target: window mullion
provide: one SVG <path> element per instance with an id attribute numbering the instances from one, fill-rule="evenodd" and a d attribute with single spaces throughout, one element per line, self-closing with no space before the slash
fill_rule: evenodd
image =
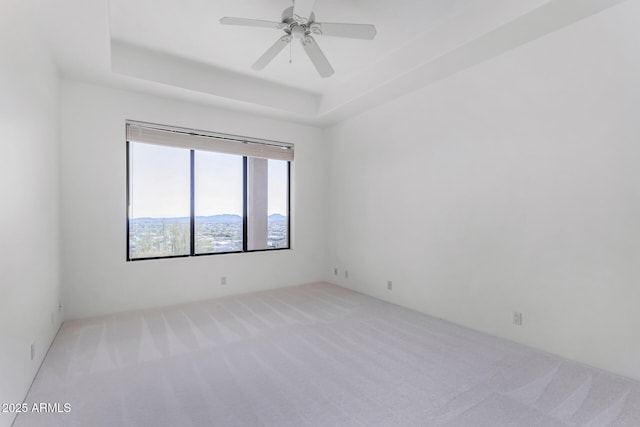
<path id="1" fill-rule="evenodd" d="M 287 202 L 286 200 L 287 205 L 286 209 L 287 221 L 287 248 L 292 248 L 291 239 L 291 162 L 287 162 L 287 195 L 286 193 Z"/>
<path id="2" fill-rule="evenodd" d="M 131 261 L 131 234 L 130 225 L 131 217 L 130 219 L 131 211 L 131 175 L 130 171 L 131 167 L 131 156 L 130 152 L 131 148 L 129 141 L 126 141 L 126 160 L 127 164 L 126 177 L 126 210 L 127 208 L 126 217 L 127 218 L 126 229 L 127 238 L 126 255 L 127 261 Z"/>
<path id="3" fill-rule="evenodd" d="M 195 255 L 195 151 L 190 149 L 190 255 L 193 256 Z"/>
<path id="4" fill-rule="evenodd" d="M 243 247 L 242 251 L 247 253 L 248 249 L 248 186 L 248 159 L 245 155 L 243 158 Z"/>

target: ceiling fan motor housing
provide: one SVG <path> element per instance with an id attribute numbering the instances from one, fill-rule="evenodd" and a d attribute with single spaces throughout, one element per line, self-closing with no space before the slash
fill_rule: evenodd
<path id="1" fill-rule="evenodd" d="M 293 16 L 294 7 L 292 6 L 285 9 L 282 14 L 282 22 L 289 24 L 296 22 L 299 24 L 309 24 L 315 22 L 315 14 L 313 13 L 308 17 Z"/>

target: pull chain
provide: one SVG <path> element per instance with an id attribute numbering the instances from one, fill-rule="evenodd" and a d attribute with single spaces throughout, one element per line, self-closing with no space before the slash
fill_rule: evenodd
<path id="1" fill-rule="evenodd" d="M 290 58 L 289 62 L 291 65 L 292 61 L 292 44 L 294 43 L 290 42 L 289 44 L 290 48 Z"/>

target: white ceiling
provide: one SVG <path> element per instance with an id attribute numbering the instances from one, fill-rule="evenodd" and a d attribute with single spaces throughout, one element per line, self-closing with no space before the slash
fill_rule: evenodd
<path id="1" fill-rule="evenodd" d="M 289 64 L 289 49 L 284 50 L 263 72 L 251 71 L 250 66 L 283 34 L 282 30 L 221 25 L 218 21 L 222 16 L 232 16 L 279 21 L 283 10 L 292 5 L 292 0 L 181 0 L 110 0 L 110 29 L 112 39 L 152 49 L 164 53 L 190 59 L 245 75 L 257 77 L 319 94 L 360 73 L 428 28 L 449 18 L 473 2 L 472 0 L 405 0 L 383 1 L 345 0 L 318 0 L 314 9 L 317 22 L 339 22 L 370 23 L 376 25 L 379 34 L 373 41 L 317 36 L 319 44 L 336 70 L 336 74 L 328 79 L 321 78 L 311 64 L 299 43 L 291 43 L 291 54 L 293 62 Z M 421 16 L 420 23 L 416 22 L 415 16 Z"/>
<path id="2" fill-rule="evenodd" d="M 375 24 L 378 36 L 372 41 L 316 36 L 317 41 L 337 72 L 325 80 L 318 75 L 299 44 L 292 43 L 291 52 L 287 47 L 264 71 L 253 71 L 250 67 L 282 34 L 281 30 L 220 25 L 219 18 L 229 16 L 279 21 L 282 11 L 292 4 L 291 0 L 84 0 L 36 0 L 36 13 L 44 37 L 49 43 L 55 60 L 63 76 L 101 84 L 146 92 L 316 125 L 330 124 L 446 77 L 623 1 L 613 0 L 317 0 L 314 9 L 317 22 L 346 22 Z"/>

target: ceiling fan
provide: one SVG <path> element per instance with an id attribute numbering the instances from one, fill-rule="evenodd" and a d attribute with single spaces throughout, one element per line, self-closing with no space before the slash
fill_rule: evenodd
<path id="1" fill-rule="evenodd" d="M 331 76 L 334 70 L 312 35 L 320 35 L 371 40 L 376 36 L 376 29 L 374 25 L 345 23 L 320 23 L 315 21 L 315 16 L 312 10 L 316 0 L 294 0 L 294 5 L 284 10 L 281 22 L 232 17 L 224 17 L 220 19 L 220 24 L 279 29 L 285 32 L 251 67 L 256 70 L 263 70 L 294 38 L 299 39 L 305 51 L 320 75 L 324 78 Z"/>

